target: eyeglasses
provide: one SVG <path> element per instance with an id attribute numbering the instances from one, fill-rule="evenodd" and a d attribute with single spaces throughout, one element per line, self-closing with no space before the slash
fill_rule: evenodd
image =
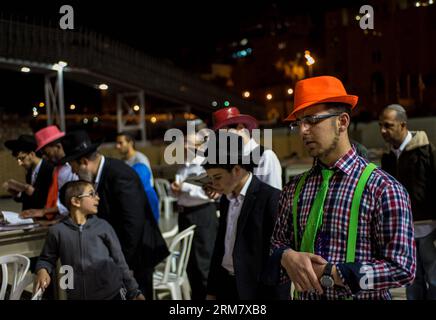
<path id="1" fill-rule="evenodd" d="M 91 192 L 86 194 L 78 195 L 77 198 L 91 197 L 94 198 L 98 197 L 98 193 L 97 191 L 93 191 Z"/>
<path id="2" fill-rule="evenodd" d="M 301 125 L 302 123 L 308 125 L 312 126 L 315 125 L 323 120 L 343 114 L 338 112 L 339 113 L 333 113 L 317 115 L 313 115 L 304 117 L 295 121 L 292 121 L 289 126 L 292 129 L 298 129 Z"/>
<path id="3" fill-rule="evenodd" d="M 19 162 L 23 162 L 29 155 L 30 154 L 24 154 L 26 155 L 18 156 L 17 155 L 16 160 Z"/>

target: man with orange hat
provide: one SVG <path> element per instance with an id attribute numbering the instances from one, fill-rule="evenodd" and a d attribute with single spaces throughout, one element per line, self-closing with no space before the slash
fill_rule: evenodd
<path id="1" fill-rule="evenodd" d="M 259 147 L 260 155 L 259 161 L 254 169 L 253 174 L 258 177 L 261 181 L 266 183 L 275 188 L 281 190 L 282 188 L 282 169 L 278 158 L 274 151 L 267 149 L 260 145 L 250 136 L 253 129 L 257 129 L 258 125 L 257 120 L 252 116 L 240 113 L 239 109 L 234 107 L 220 109 L 213 113 L 214 123 L 213 130 L 226 129 L 242 136 L 244 144 L 244 154 L 246 155 L 250 153 L 256 154 L 255 150 Z"/>
<path id="2" fill-rule="evenodd" d="M 410 201 L 407 191 L 398 181 L 357 154 L 349 139 L 347 130 L 350 123 L 351 110 L 357 105 L 358 96 L 348 95 L 340 80 L 330 76 L 321 76 L 302 80 L 296 83 L 293 111 L 286 120 L 291 122 L 290 126 L 298 131 L 309 154 L 315 158 L 313 167 L 308 171 L 295 177 L 285 186 L 280 198 L 276 224 L 272 239 L 272 257 L 276 259 L 276 276 L 281 275 L 281 281 L 292 281 L 295 286 L 295 299 L 391 299 L 389 289 L 409 285 L 414 279 L 416 265 L 415 248 Z"/>
<path id="3" fill-rule="evenodd" d="M 35 133 L 35 137 L 37 145 L 36 151 L 40 151 L 43 155 L 43 157 L 56 166 L 53 172 L 51 185 L 48 194 L 45 208 L 41 209 L 32 209 L 26 210 L 21 213 L 21 216 L 27 218 L 37 218 L 44 217 L 50 220 L 54 219 L 57 213 L 65 215 L 68 211 L 59 201 L 58 196 L 60 188 L 68 181 L 78 180 L 78 177 L 72 171 L 71 166 L 67 163 L 60 166 L 58 162 L 65 156 L 65 153 L 61 141 L 65 134 L 65 133 L 59 130 L 57 126 L 51 125 L 41 129 Z"/>

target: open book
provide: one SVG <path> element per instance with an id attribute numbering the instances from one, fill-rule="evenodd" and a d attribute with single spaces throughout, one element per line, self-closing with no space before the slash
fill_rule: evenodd
<path id="1" fill-rule="evenodd" d="M 23 183 L 13 179 L 10 179 L 6 182 L 5 182 L 3 186 L 7 189 L 9 189 L 18 192 L 24 192 L 26 189 L 27 184 Z"/>
<path id="2" fill-rule="evenodd" d="M 209 176 L 205 173 L 204 174 L 198 175 L 191 175 L 187 177 L 184 181 L 184 182 L 188 183 L 202 187 L 212 182 L 212 181 Z"/>
<path id="3" fill-rule="evenodd" d="M 32 228 L 39 225 L 35 223 L 33 219 L 29 218 L 24 219 L 19 217 L 19 214 L 15 212 L 9 211 L 0 211 L 0 231 L 8 230 L 23 229 Z"/>

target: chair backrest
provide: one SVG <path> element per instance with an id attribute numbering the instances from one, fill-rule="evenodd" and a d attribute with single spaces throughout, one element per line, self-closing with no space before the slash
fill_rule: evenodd
<path id="1" fill-rule="evenodd" d="M 23 285 L 26 280 L 26 275 L 29 269 L 30 264 L 30 260 L 26 257 L 22 255 L 16 254 L 12 254 L 10 255 L 0 256 L 0 262 L 2 274 L 2 279 L 0 291 L 0 300 L 5 300 L 6 292 L 9 279 L 8 266 L 11 266 L 12 274 L 11 290 L 9 295 L 11 299 L 18 299 L 24 289 Z"/>
<path id="2" fill-rule="evenodd" d="M 178 278 L 182 277 L 186 272 L 186 270 L 189 259 L 192 243 L 194 232 L 196 225 L 193 225 L 188 228 L 182 231 L 175 236 L 171 243 L 169 247 L 170 254 L 167 258 L 166 262 L 163 276 L 162 281 L 164 283 L 168 282 L 168 278 L 173 265 L 175 259 L 176 263 L 174 272 Z"/>
<path id="3" fill-rule="evenodd" d="M 170 184 L 170 183 L 168 180 L 160 178 L 156 178 L 154 181 L 155 187 L 158 194 L 160 200 L 164 199 L 164 198 L 169 196 Z"/>

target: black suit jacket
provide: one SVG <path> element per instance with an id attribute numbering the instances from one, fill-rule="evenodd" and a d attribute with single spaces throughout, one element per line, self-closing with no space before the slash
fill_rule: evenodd
<path id="1" fill-rule="evenodd" d="M 41 160 L 42 162 L 34 184 L 34 193 L 30 196 L 29 196 L 23 192 L 20 197 L 15 198 L 17 202 L 22 202 L 22 210 L 33 209 L 40 209 L 44 208 L 46 203 L 49 189 L 52 181 L 53 167 L 49 162 L 45 160 Z M 26 183 L 31 184 L 31 180 L 32 170 L 28 170 L 26 173 Z"/>
<path id="2" fill-rule="evenodd" d="M 261 299 L 289 299 L 289 284 L 278 286 L 267 286 L 264 281 L 269 259 L 270 242 L 275 222 L 279 199 L 280 191 L 262 182 L 257 177 L 253 176 L 245 197 L 237 223 L 237 230 L 233 254 L 233 259 L 236 281 L 239 297 L 244 300 Z M 229 206 L 229 202 L 226 196 L 222 196 L 220 206 L 220 219 L 218 232 L 208 280 L 208 294 L 216 295 L 227 288 L 220 288 L 221 279 L 225 271 L 221 266 L 224 253 L 224 244 L 226 229 L 226 224 Z"/>
<path id="3" fill-rule="evenodd" d="M 134 170 L 122 161 L 105 157 L 105 162 L 97 189 L 100 199 L 98 210 L 98 216 L 107 220 L 113 227 L 120 241 L 122 249 L 129 267 L 136 272 L 143 272 L 144 269 L 153 267 L 165 258 L 169 253 L 165 241 L 153 216 L 152 211 L 150 206 L 140 179 Z"/>

